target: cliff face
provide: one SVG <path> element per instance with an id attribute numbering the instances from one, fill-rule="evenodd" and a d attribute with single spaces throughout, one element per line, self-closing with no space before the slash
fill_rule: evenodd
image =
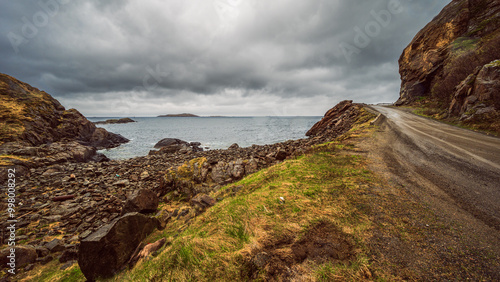
<path id="1" fill-rule="evenodd" d="M 400 96 L 397 105 L 413 105 L 423 101 L 433 101 L 432 106 L 442 110 L 441 117 L 455 117 L 464 123 L 497 119 L 500 108 L 500 67 L 499 62 L 494 60 L 500 59 L 500 0 L 453 0 L 425 27 L 419 32 L 404 51 L 399 60 L 401 78 L 402 82 Z M 500 123 L 488 128 L 500 132 Z"/>
<path id="2" fill-rule="evenodd" d="M 95 150 L 115 147 L 129 140 L 120 135 L 111 133 L 102 128 L 98 128 L 75 109 L 66 110 L 60 103 L 48 94 L 5 74 L 0 74 L 0 152 L 2 156 L 1 165 L 4 157 L 13 155 L 22 156 L 32 159 L 38 157 L 41 163 L 46 164 L 47 160 L 53 159 L 54 162 L 70 161 L 85 161 L 95 155 Z M 48 155 L 60 157 L 49 158 L 44 161 L 40 160 L 48 157 Z"/>
<path id="3" fill-rule="evenodd" d="M 66 110 L 59 102 L 48 94 L 33 87 L 10 76 L 4 74 L 0 74 L 0 99 L 2 102 L 0 105 L 0 145 L 7 142 L 22 142 L 32 146 L 38 146 L 43 144 L 66 140 L 74 140 L 79 142 L 80 144 L 95 147 L 98 149 L 115 147 L 129 140 L 119 135 L 108 132 L 102 128 L 98 128 L 75 109 Z"/>

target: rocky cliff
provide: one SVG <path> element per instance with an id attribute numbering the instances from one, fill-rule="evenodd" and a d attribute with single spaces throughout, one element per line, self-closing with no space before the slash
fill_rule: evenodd
<path id="1" fill-rule="evenodd" d="M 53 159 L 56 163 L 64 160 L 85 161 L 94 156 L 96 149 L 111 148 L 129 141 L 120 135 L 111 133 L 102 128 L 98 128 L 75 109 L 66 110 L 59 102 L 48 94 L 5 74 L 0 74 L 0 153 L 2 157 L 2 163 L 4 163 L 4 157 L 14 155 L 19 157 L 10 159 L 16 161 L 30 159 L 30 163 L 36 162 L 35 158 L 40 157 L 45 162 L 52 160 L 48 155 L 62 157 Z"/>
<path id="2" fill-rule="evenodd" d="M 438 109 L 434 112 L 438 118 L 454 119 L 463 123 L 483 123 L 481 129 L 487 129 L 500 132 L 499 112 L 500 108 L 500 54 L 500 0 L 454 0 L 448 5 L 426 26 L 419 32 L 404 51 L 399 60 L 401 78 L 402 82 L 400 96 L 397 105 L 419 105 L 424 104 L 429 107 Z"/>
<path id="3" fill-rule="evenodd" d="M 335 137 L 340 135 L 351 129 L 353 124 L 358 120 L 363 105 L 355 103 L 351 100 L 344 100 L 339 103 L 334 107 L 326 112 L 323 118 L 314 125 L 305 135 L 311 137 L 320 136 L 330 136 Z"/>

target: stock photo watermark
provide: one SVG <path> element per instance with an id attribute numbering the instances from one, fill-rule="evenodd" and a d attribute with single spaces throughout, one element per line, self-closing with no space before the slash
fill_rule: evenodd
<path id="1" fill-rule="evenodd" d="M 145 67 L 146 74 L 143 76 L 142 81 L 142 86 L 135 87 L 134 90 L 139 92 L 144 91 L 152 91 L 158 88 L 160 84 L 164 82 L 166 78 L 170 76 L 170 72 L 167 72 L 162 70 L 160 65 L 156 64 L 155 68 L 149 65 Z"/>
<path id="2" fill-rule="evenodd" d="M 352 44 L 347 42 L 342 42 L 338 45 L 349 64 L 352 60 L 352 56 L 360 54 L 364 48 L 367 48 L 371 43 L 374 38 L 380 35 L 384 28 L 387 28 L 391 23 L 394 16 L 403 12 L 404 10 L 403 6 L 400 0 L 388 0 L 386 8 L 378 11 L 371 10 L 370 13 L 372 19 L 365 24 L 363 28 L 356 26 L 353 28 L 354 32 L 354 36 L 352 42 Z"/>
<path id="3" fill-rule="evenodd" d="M 7 190 L 5 194 L 7 195 L 7 211 L 8 217 L 6 231 L 8 235 L 8 246 L 11 247 L 7 256 L 7 259 L 8 273 L 15 275 L 16 271 L 16 255 L 15 251 L 16 239 L 16 225 L 17 221 L 16 216 L 16 179 L 15 168 L 8 168 L 7 175 Z"/>
<path id="4" fill-rule="evenodd" d="M 21 17 L 22 27 L 17 31 L 10 31 L 7 36 L 15 53 L 20 52 L 19 47 L 24 44 L 28 43 L 30 39 L 32 39 L 36 37 L 41 29 L 47 26 L 50 22 L 51 18 L 53 18 L 58 14 L 60 10 L 60 6 L 66 4 L 70 2 L 69 0 L 41 0 L 37 2 L 37 3 L 40 8 L 41 9 L 34 13 L 29 18 L 26 16 Z"/>
<path id="5" fill-rule="evenodd" d="M 208 49 L 209 49 L 218 33 L 224 33 L 228 32 L 230 28 L 236 24 L 236 20 L 238 19 L 243 0 L 214 0 L 213 6 L 219 19 L 219 26 L 214 33 L 210 41 Z M 150 65 L 145 68 L 145 73 L 142 79 L 142 85 L 134 88 L 135 91 L 154 91 L 160 86 L 171 73 L 163 70 L 159 64 L 156 64 L 155 69 Z M 192 59 L 191 62 L 194 62 L 204 54 L 199 54 L 201 55 Z"/>

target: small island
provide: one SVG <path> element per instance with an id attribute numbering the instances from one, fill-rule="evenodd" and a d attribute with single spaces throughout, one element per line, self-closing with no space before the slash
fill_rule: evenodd
<path id="1" fill-rule="evenodd" d="M 105 121 L 99 121 L 93 123 L 95 124 L 122 124 L 126 123 L 137 122 L 129 118 L 121 118 L 119 119 L 109 119 Z"/>
<path id="2" fill-rule="evenodd" d="M 198 117 L 200 116 L 188 113 L 184 113 L 180 114 L 174 114 L 160 115 L 157 117 Z"/>

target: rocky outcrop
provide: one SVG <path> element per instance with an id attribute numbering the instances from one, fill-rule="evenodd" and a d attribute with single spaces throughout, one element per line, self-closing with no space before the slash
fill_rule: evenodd
<path id="1" fill-rule="evenodd" d="M 63 161 L 89 161 L 95 154 L 95 150 L 114 147 L 129 141 L 121 135 L 111 133 L 102 128 L 98 128 L 75 109 L 66 110 L 60 103 L 48 94 L 5 74 L 0 74 L 0 121 L 0 154 L 5 155 L 13 155 L 22 156 L 26 159 L 30 159 L 32 163 L 38 163 L 35 158 L 51 159 L 45 154 L 62 148 L 56 152 L 65 154 L 53 157 L 55 163 Z M 30 148 L 29 151 L 22 148 Z"/>
<path id="2" fill-rule="evenodd" d="M 82 272 L 89 281 L 95 281 L 98 277 L 107 278 L 112 276 L 123 267 L 130 258 L 134 251 L 141 242 L 148 235 L 157 228 L 158 224 L 157 220 L 138 213 L 129 213 L 115 220 L 108 225 L 104 226 L 88 237 L 80 242 L 78 254 L 78 263 Z"/>
<path id="3" fill-rule="evenodd" d="M 59 142 L 41 145 L 36 147 L 32 146 L 23 146 L 22 143 L 11 142 L 7 143 L 0 147 L 0 154 L 5 155 L 2 159 L 10 162 L 14 165 L 22 165 L 30 168 L 35 167 L 46 166 L 54 164 L 59 164 L 67 162 L 83 162 L 91 160 L 99 161 L 101 157 L 103 161 L 108 159 L 104 156 L 100 155 L 96 155 L 96 148 L 83 145 L 75 141 L 71 141 L 67 142 Z"/>
<path id="4" fill-rule="evenodd" d="M 364 107 L 360 104 L 356 104 L 352 103 L 352 100 L 346 100 L 339 103 L 333 108 L 328 111 L 321 120 L 314 125 L 306 134 L 306 136 L 337 136 L 345 132 L 350 129 L 358 116 L 362 107 Z"/>
<path id="5" fill-rule="evenodd" d="M 488 120 L 492 120 L 492 128 L 500 132 L 500 124 L 497 118 L 499 113 L 500 105 L 500 60 L 496 60 L 480 68 L 474 73 L 469 76 L 457 86 L 451 103 L 448 112 L 450 115 L 459 116 L 461 121 L 468 123 L 479 122 L 483 119 Z"/>
<path id="6" fill-rule="evenodd" d="M 23 142 L 32 146 L 37 146 L 50 143 L 67 140 L 74 140 L 85 145 L 95 147 L 98 149 L 114 147 L 129 140 L 101 129 L 96 132 L 97 128 L 80 113 L 74 109 L 67 110 L 56 100 L 48 94 L 5 74 L 0 74 L 0 93 L 2 101 L 2 105 L 0 108 L 0 115 L 2 122 L 2 131 L 0 137 L 0 143 L 13 142 Z"/>
<path id="7" fill-rule="evenodd" d="M 130 123 L 137 122 L 129 118 L 121 118 L 119 119 L 110 119 L 103 121 L 99 121 L 93 123 L 95 124 L 119 124 Z"/>
<path id="8" fill-rule="evenodd" d="M 475 114 L 469 111 L 478 109 L 489 108 L 488 115 L 481 114 L 481 120 L 493 122 L 499 115 L 500 109 L 498 99 L 499 87 L 500 83 L 494 61 L 500 58 L 500 0 L 454 0 L 442 10 L 440 14 L 418 33 L 402 54 L 399 60 L 401 80 L 400 98 L 395 105 L 421 105 L 423 100 L 427 106 L 442 110 L 441 118 L 458 118 L 464 120 Z M 500 124 L 490 126 L 490 129 L 500 132 Z"/>
<path id="9" fill-rule="evenodd" d="M 170 146 L 175 145 L 188 145 L 189 143 L 185 141 L 175 138 L 165 138 L 161 140 L 154 145 L 154 148 L 161 148 Z"/>
<path id="10" fill-rule="evenodd" d="M 199 142 L 188 142 L 175 138 L 164 138 L 155 144 L 154 148 L 159 149 L 159 151 L 154 150 L 150 151 L 149 155 L 162 154 L 170 154 L 178 152 L 183 153 L 203 151 L 203 148 L 199 147 L 202 144 Z"/>

